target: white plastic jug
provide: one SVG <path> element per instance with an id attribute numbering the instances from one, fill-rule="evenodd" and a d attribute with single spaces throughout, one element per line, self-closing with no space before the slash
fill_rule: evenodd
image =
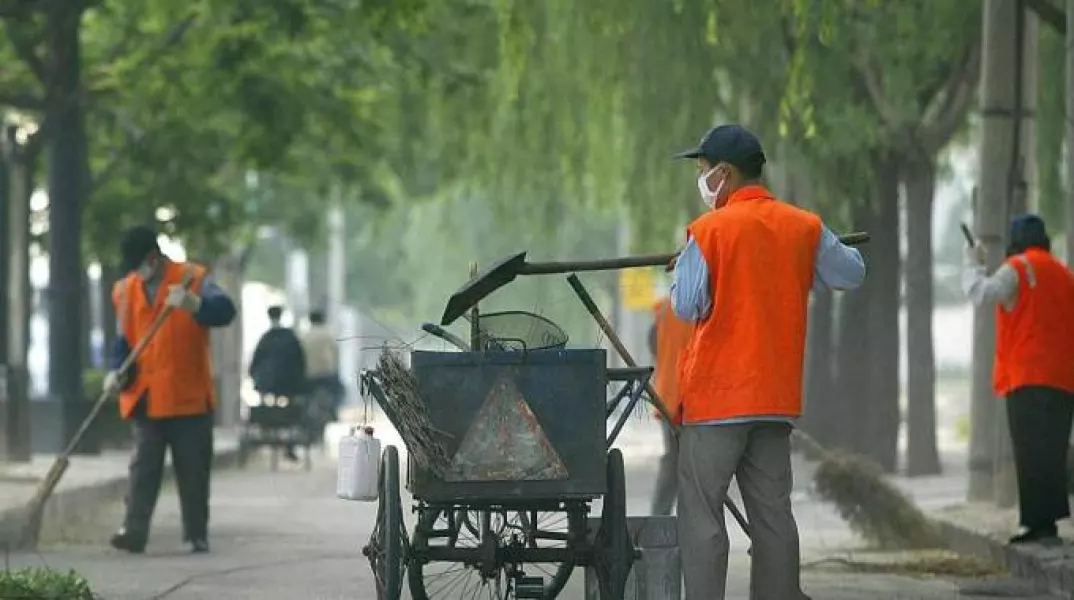
<path id="1" fill-rule="evenodd" d="M 380 441 L 373 436 L 374 431 L 372 427 L 365 427 L 358 436 L 352 429 L 351 434 L 341 438 L 339 446 L 339 458 L 337 476 L 337 497 L 348 500 L 369 502 L 378 500 L 378 480 L 381 449 Z"/>

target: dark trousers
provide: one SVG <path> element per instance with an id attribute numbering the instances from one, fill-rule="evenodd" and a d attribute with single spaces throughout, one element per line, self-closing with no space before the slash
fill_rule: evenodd
<path id="1" fill-rule="evenodd" d="M 207 538 L 209 507 L 210 477 L 213 454 L 213 413 L 193 416 L 159 419 L 148 418 L 142 410 L 133 418 L 134 450 L 129 469 L 129 489 L 126 500 L 127 506 L 125 522 L 125 529 L 136 537 L 147 538 L 152 517 L 159 494 L 163 476 L 165 452 L 169 447 L 179 493 L 185 541 Z"/>
<path id="2" fill-rule="evenodd" d="M 1013 390 L 1006 399 L 1008 418 L 1017 475 L 1020 510 L 1020 523 L 1023 527 L 1035 529 L 1052 527 L 1059 520 L 1070 516 L 1067 486 L 1066 460 L 1074 413 L 1074 395 L 1054 388 L 1029 386 Z"/>

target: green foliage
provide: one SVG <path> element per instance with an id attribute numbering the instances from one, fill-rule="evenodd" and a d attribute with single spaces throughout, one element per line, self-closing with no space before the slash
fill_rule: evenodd
<path id="1" fill-rule="evenodd" d="M 27 568 L 15 571 L 5 570 L 0 571 L 0 598 L 15 598 L 27 600 L 96 600 L 85 578 L 73 571 L 61 572 L 43 568 Z"/>
<path id="2" fill-rule="evenodd" d="M 84 209 L 87 251 L 110 257 L 117 229 L 163 215 L 164 227 L 201 255 L 253 243 L 260 225 L 275 224 L 298 244 L 318 244 L 328 201 L 340 200 L 362 224 L 351 240 L 354 277 L 363 302 L 382 307 L 393 298 L 426 296 L 403 276 L 383 277 L 381 262 L 406 273 L 393 257 L 420 252 L 400 247 L 407 238 L 443 263 L 438 273 L 456 273 L 473 257 L 484 261 L 528 244 L 535 252 L 574 255 L 561 223 L 577 217 L 581 239 L 589 226 L 624 208 L 632 221 L 634 250 L 666 251 L 700 207 L 693 184 L 694 165 L 670 161 L 671 154 L 694 143 L 714 123 L 739 120 L 760 133 L 773 164 L 783 162 L 811 176 L 815 208 L 837 227 L 850 226 L 850 208 L 873 196 L 873 165 L 878 154 L 909 151 L 907 140 L 929 128 L 951 97 L 948 83 L 977 37 L 979 6 L 957 1 L 733 0 L 635 3 L 499 0 L 356 2 L 345 0 L 152 0 L 138 3 L 104 0 L 85 13 L 82 26 L 94 181 L 92 200 Z M 39 16 L 5 22 L 14 32 L 0 57 L 15 66 L 0 75 L 8 106 L 43 92 L 27 61 L 17 61 L 15 47 L 32 43 Z M 428 247 L 432 239 L 453 249 L 443 256 Z M 416 258 L 405 269 L 422 269 Z"/>
<path id="3" fill-rule="evenodd" d="M 84 10 L 79 2 L 55 9 L 81 15 L 81 31 L 93 175 L 92 200 L 84 209 L 86 251 L 92 256 L 109 257 L 117 229 L 163 216 L 163 227 L 201 255 L 250 242 L 259 223 L 281 223 L 299 239 L 316 239 L 331 185 L 363 185 L 364 198 L 383 200 L 383 165 L 393 158 L 384 141 L 393 134 L 382 127 L 381 114 L 397 105 L 396 91 L 386 84 L 430 30 L 426 11 L 441 4 L 419 0 L 400 2 L 201 0 L 190 2 L 162 0 L 134 3 L 106 0 Z M 46 51 L 40 37 L 45 15 L 39 5 L 27 5 L 25 11 L 4 18 L 8 36 L 0 54 L 8 67 L 0 77 L 10 94 L 0 96 L 0 104 L 40 112 L 48 91 L 43 86 L 50 63 L 36 64 Z M 263 174 L 257 190 L 246 184 L 250 170 Z"/>
<path id="4" fill-rule="evenodd" d="M 514 219 L 500 220 L 494 212 L 495 200 L 458 192 L 435 201 L 402 205 L 381 213 L 357 206 L 347 214 L 347 255 L 359 258 L 348 262 L 349 295 L 361 309 L 401 331 L 417 331 L 421 321 L 438 322 L 450 294 L 469 279 L 469 263 L 476 260 L 480 268 L 519 251 L 528 251 L 529 260 L 550 260 L 602 258 L 615 253 L 616 213 L 606 210 L 566 204 L 559 206 L 560 218 L 555 229 L 536 229 L 522 206 Z M 596 327 L 561 276 L 522 277 L 493 294 L 482 305 L 482 310 L 526 310 L 544 314 L 564 328 L 576 342 L 591 343 L 597 339 Z M 607 305 L 609 285 L 615 285 L 614 274 L 590 275 L 583 279 L 596 297 Z M 453 326 L 463 334 L 464 324 Z"/>

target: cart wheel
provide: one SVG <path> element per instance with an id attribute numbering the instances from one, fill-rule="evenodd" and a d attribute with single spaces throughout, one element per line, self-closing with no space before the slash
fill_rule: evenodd
<path id="1" fill-rule="evenodd" d="M 595 539 L 595 565 L 599 582 L 601 600 L 622 600 L 625 592 L 626 582 L 635 558 L 635 550 L 628 530 L 626 510 L 625 469 L 621 450 L 613 449 L 608 453 L 607 472 L 607 489 L 604 497 L 602 517 Z"/>
<path id="2" fill-rule="evenodd" d="M 370 561 L 376 582 L 377 600 L 399 600 L 402 592 L 404 574 L 407 558 L 407 545 L 400 493 L 399 463 L 397 449 L 389 444 L 383 452 L 378 483 L 378 512 L 375 526 L 368 545 L 363 549 L 363 553 Z"/>
<path id="3" fill-rule="evenodd" d="M 422 509 L 414 533 L 407 573 L 412 600 L 457 600 L 461 589 L 466 597 L 492 600 L 528 598 L 556 599 L 568 582 L 575 567 L 574 559 L 556 563 L 524 562 L 514 566 L 525 572 L 526 576 L 499 563 L 488 572 L 486 566 L 458 559 L 429 561 L 423 554 L 431 548 L 471 552 L 483 547 L 483 517 L 490 510 L 479 507 L 460 505 L 444 510 Z M 561 510 L 552 512 L 523 510 L 493 511 L 489 538 L 498 553 L 510 547 L 516 552 L 542 548 L 573 548 L 584 543 L 586 532 L 586 503 L 567 503 Z M 518 546 L 512 546 L 512 534 L 517 537 Z"/>

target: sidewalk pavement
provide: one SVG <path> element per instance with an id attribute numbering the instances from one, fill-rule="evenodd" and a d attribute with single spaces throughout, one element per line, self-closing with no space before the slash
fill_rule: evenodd
<path id="1" fill-rule="evenodd" d="M 1074 526 L 1067 522 L 1060 523 L 1059 532 L 1064 541 L 1064 545 L 1052 548 L 1032 545 L 1008 546 L 1005 541 L 1015 532 L 1018 519 L 1017 509 L 1000 509 L 992 505 L 981 503 L 963 503 L 932 513 L 942 528 L 944 540 L 950 550 L 963 554 L 974 555 L 989 559 L 1004 566 L 1014 575 L 1031 581 L 1063 597 L 1074 598 Z"/>
<path id="2" fill-rule="evenodd" d="M 1074 545 L 1052 550 L 1007 549 L 1002 544 L 1017 522 L 1014 511 L 965 504 L 967 477 L 965 452 L 944 448 L 944 474 L 925 478 L 891 477 L 894 482 L 942 525 L 945 542 L 952 551 L 981 556 L 1003 564 L 1014 574 L 1074 599 Z M 116 518 L 108 509 L 122 499 L 126 486 L 129 452 L 106 452 L 98 456 L 73 458 L 70 468 L 47 507 L 41 543 L 69 540 L 78 530 L 108 528 Z M 803 563 L 841 556 L 856 558 L 857 541 L 832 508 L 812 502 L 812 472 L 816 465 L 795 459 L 795 502 L 804 508 L 799 517 L 799 528 L 808 533 L 809 541 L 803 544 Z M 53 456 L 39 456 L 27 465 L 0 465 L 0 550 L 5 546 L 5 533 L 17 532 L 25 506 L 52 463 Z M 662 450 L 660 437 L 652 433 L 652 423 L 646 418 L 630 419 L 617 444 L 630 456 L 629 480 L 646 483 L 630 501 L 632 514 L 647 514 L 651 469 Z M 217 430 L 215 467 L 220 468 L 232 465 L 237 457 L 237 434 L 233 431 Z M 373 422 L 382 443 L 403 445 L 382 417 Z M 730 532 L 733 552 L 742 555 L 750 542 L 733 526 Z M 330 488 L 331 470 L 321 482 L 318 502 L 334 502 Z M 328 433 L 329 462 L 339 435 L 346 427 Z M 1066 539 L 1074 539 L 1074 527 L 1063 526 Z M 242 503 L 248 511 L 252 498 L 244 498 Z M 599 509 L 600 501 L 594 503 L 594 515 Z M 353 562 L 351 556 L 334 558 Z"/>
<path id="3" fill-rule="evenodd" d="M 122 499 L 126 491 L 130 451 L 105 451 L 98 455 L 72 457 L 68 468 L 45 508 L 41 540 L 47 540 L 63 530 L 93 518 L 101 506 Z M 28 503 L 55 460 L 56 455 L 35 455 L 30 463 L 0 463 L 0 548 L 10 548 L 17 544 Z M 214 468 L 219 469 L 234 465 L 238 454 L 238 435 L 236 431 L 217 428 L 214 435 Z M 165 480 L 169 480 L 172 474 L 171 455 L 166 457 Z"/>
<path id="4" fill-rule="evenodd" d="M 1014 576 L 1066 598 L 1074 598 L 1074 523 L 1060 522 L 1060 535 L 1065 541 L 1063 546 L 1051 548 L 1037 546 L 1008 546 L 1005 541 L 1018 530 L 1018 507 L 1004 509 L 988 503 L 970 503 L 966 501 L 968 486 L 968 462 L 965 448 L 941 448 L 943 472 L 939 475 L 926 477 L 891 476 L 890 480 L 894 483 L 940 526 L 942 541 L 948 550 L 963 555 L 980 557 L 1003 567 Z M 812 477 L 812 467 L 796 463 L 796 477 Z"/>
<path id="5" fill-rule="evenodd" d="M 173 488 L 161 494 L 147 555 L 134 557 L 110 550 L 104 542 L 124 510 L 118 501 L 102 508 L 95 521 L 67 529 L 62 538 L 31 553 L 17 553 L 8 557 L 13 567 L 45 565 L 58 570 L 74 569 L 86 577 L 96 593 L 110 600 L 244 600 L 344 600 L 376 600 L 372 572 L 360 551 L 375 524 L 376 503 L 346 502 L 335 498 L 335 466 L 329 457 L 315 453 L 312 472 L 284 461 L 274 473 L 262 456 L 251 461 L 246 469 L 233 469 L 214 478 L 211 534 L 212 554 L 191 556 L 182 546 L 178 500 Z M 876 553 L 860 548 L 860 543 L 828 505 L 818 502 L 809 492 L 805 471 L 796 486 L 795 503 L 803 543 L 803 586 L 815 600 L 947 600 L 988 598 L 960 593 L 962 582 L 950 577 L 914 576 L 900 572 L 898 566 L 917 558 Z M 655 459 L 660 447 L 659 431 L 642 421 L 621 444 L 626 459 L 628 515 L 646 515 L 653 488 Z M 728 599 L 746 599 L 749 594 L 750 560 L 744 535 L 732 528 Z M 1055 600 L 1017 582 L 1008 582 L 1006 598 L 1028 600 Z M 583 600 L 583 573 L 578 569 L 560 599 Z M 461 578 L 456 583 L 478 593 L 492 588 L 477 587 L 473 578 Z M 404 518 L 411 530 L 415 516 L 409 509 L 411 500 L 404 494 Z M 394 434 L 380 424 L 382 442 L 391 443 Z M 855 567 L 860 561 L 876 564 L 879 571 Z M 448 579 L 468 574 L 448 567 Z M 451 600 L 461 595 L 437 595 L 444 600 Z M 592 514 L 599 514 L 599 501 Z"/>

